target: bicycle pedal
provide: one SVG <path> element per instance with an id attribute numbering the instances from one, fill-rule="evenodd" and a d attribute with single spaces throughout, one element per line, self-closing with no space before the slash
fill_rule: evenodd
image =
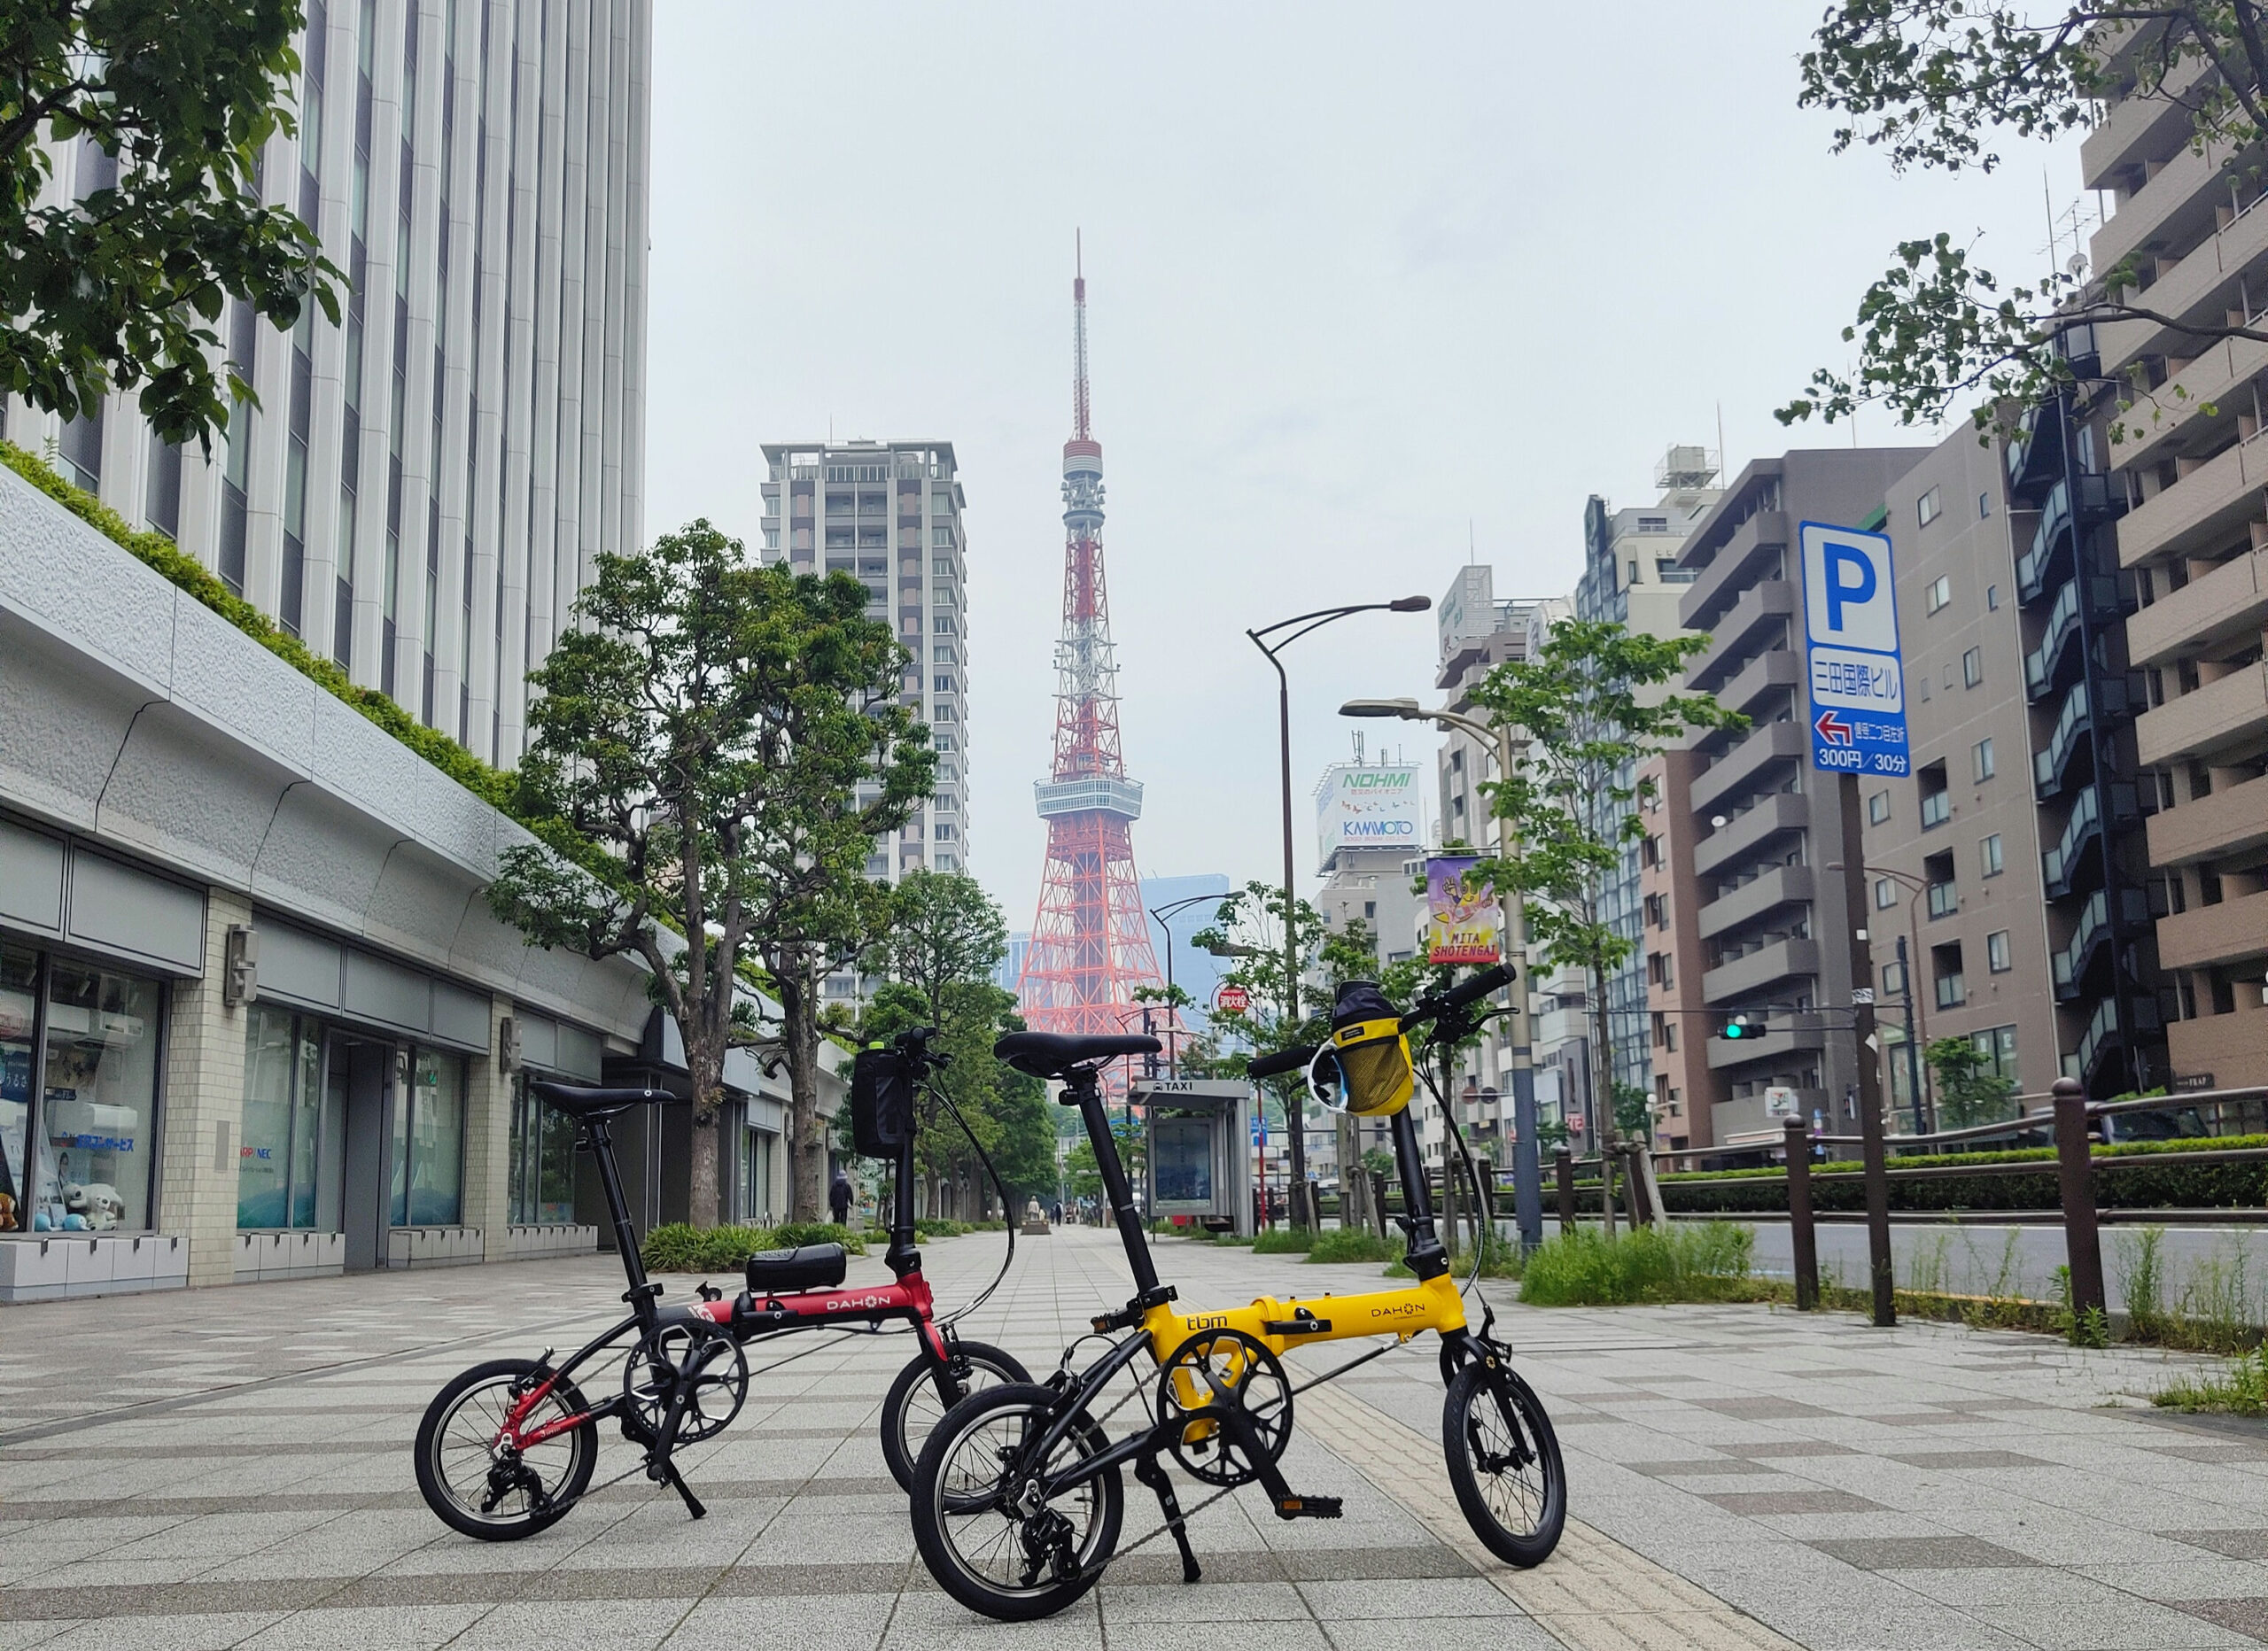
<path id="1" fill-rule="evenodd" d="M 1342 1499 L 1335 1496 L 1293 1496 L 1278 1500 L 1275 1505 L 1275 1510 L 1279 1519 L 1289 1520 L 1301 1518 L 1335 1519 L 1343 1516 Z"/>

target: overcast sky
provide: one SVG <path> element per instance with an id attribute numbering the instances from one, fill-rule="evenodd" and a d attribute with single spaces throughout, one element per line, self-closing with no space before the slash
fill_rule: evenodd
<path id="1" fill-rule="evenodd" d="M 1949 229 L 2008 277 L 2037 272 L 2049 216 L 2078 196 L 2076 148 L 2017 151 L 1993 178 L 1897 178 L 1874 154 L 1828 155 L 1829 120 L 1795 109 L 1796 63 L 1823 0 L 1729 0 L 1585 6 L 754 4 L 743 0 L 659 0 L 656 14 L 648 531 L 703 515 L 756 542 L 764 440 L 943 438 L 954 443 L 967 497 L 972 864 L 1019 928 L 1029 926 L 1045 839 L 1029 789 L 1048 764 L 1062 545 L 1059 464 L 1069 419 L 1070 285 L 1075 229 L 1085 236 L 1095 423 L 1108 468 L 1107 554 L 1129 771 L 1147 787 L 1135 850 L 1145 875 L 1278 875 L 1275 678 L 1242 632 L 1312 608 L 1446 589 L 1472 539 L 1501 596 L 1565 594 L 1579 571 L 1585 497 L 1648 503 L 1654 462 L 1673 442 L 1717 446 L 1719 408 L 1731 466 L 1795 446 L 1848 445 L 1849 428 L 1783 430 L 1770 416 L 1821 363 L 1848 361 L 1838 334 L 1898 239 Z M 1357 616 L 1293 650 L 1295 810 L 1308 869 L 1314 782 L 1348 747 L 1335 706 L 1351 695 L 1433 695 L 1432 615 Z M 1859 423 L 1868 443 L 1921 440 L 1875 414 Z M 1431 760 L 1422 732 L 1373 722 L 1385 738 Z"/>

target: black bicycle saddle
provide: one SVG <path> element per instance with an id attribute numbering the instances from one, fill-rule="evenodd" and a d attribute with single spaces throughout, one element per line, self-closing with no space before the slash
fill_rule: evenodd
<path id="1" fill-rule="evenodd" d="M 1050 1080 L 1063 1080 L 1080 1069 L 1126 1056 L 1155 1054 L 1163 1047 L 1156 1037 L 1139 1034 L 1086 1035 L 1025 1031 L 1006 1035 L 994 1044 L 995 1058 L 1029 1075 Z"/>

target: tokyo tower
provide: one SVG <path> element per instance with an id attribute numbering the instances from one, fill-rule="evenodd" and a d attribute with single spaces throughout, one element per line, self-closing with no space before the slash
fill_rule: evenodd
<path id="1" fill-rule="evenodd" d="M 1125 776 L 1120 746 L 1115 669 L 1099 534 L 1104 518 L 1103 451 L 1091 433 L 1084 268 L 1074 266 L 1074 435 L 1064 446 L 1062 496 L 1067 532 L 1061 637 L 1057 647 L 1058 702 L 1051 779 L 1035 786 L 1037 811 L 1049 824 L 1049 847 L 1037 911 L 1017 988 L 1021 1012 L 1032 1029 L 1069 1034 L 1113 1034 L 1139 1027 L 1132 991 L 1160 980 L 1130 843 L 1130 825 L 1140 814 L 1142 787 Z"/>

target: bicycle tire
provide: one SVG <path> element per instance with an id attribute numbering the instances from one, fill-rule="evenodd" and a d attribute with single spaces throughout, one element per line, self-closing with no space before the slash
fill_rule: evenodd
<path id="1" fill-rule="evenodd" d="M 442 1521 L 464 1535 L 488 1541 L 519 1540 L 548 1528 L 564 1515 L 589 1485 L 598 1454 L 597 1427 L 588 1420 L 559 1437 L 567 1443 L 565 1467 L 546 1491 L 548 1505 L 540 1510 L 529 1506 L 524 1493 L 519 1493 L 520 1510 L 507 1516 L 483 1512 L 452 1486 L 443 1450 L 468 1451 L 478 1435 L 450 1444 L 447 1430 L 471 1394 L 486 1388 L 508 1394 L 512 1384 L 540 1368 L 534 1360 L 508 1359 L 487 1362 L 465 1370 L 439 1390 L 422 1417 L 415 1446 L 415 1469 L 419 1489 L 429 1508 Z M 561 1383 L 545 1402 L 568 1415 L 588 1409 L 586 1401 L 571 1384 Z M 493 1408 L 491 1419 L 501 1424 L 501 1407 Z"/>
<path id="2" fill-rule="evenodd" d="M 1076 1574 L 1068 1579 L 1011 1588 L 974 1572 L 945 1517 L 948 1500 L 961 1504 L 960 1518 L 980 1521 L 993 1517 L 1017 1527 L 1013 1537 L 1004 1533 L 1000 1540 L 1021 1540 L 1021 1522 L 1007 1521 L 996 1509 L 975 1506 L 977 1499 L 951 1495 L 954 1461 L 976 1439 L 972 1460 L 998 1461 L 993 1444 L 982 1437 L 1017 1415 L 1027 1425 L 1046 1425 L 1063 1399 L 1055 1391 L 1035 1384 L 983 1389 L 958 1405 L 933 1430 L 916 1466 L 910 1510 L 918 1550 L 932 1577 L 947 1594 L 970 1610 L 998 1621 L 1029 1621 L 1054 1616 L 1091 1591 L 1115 1550 L 1123 1515 L 1124 1494 L 1122 1475 L 1114 1466 L 1087 1483 L 1096 1493 L 1085 1534 L 1078 1546 Z M 1079 1456 L 1099 1453 L 1108 1443 L 1099 1428 L 1090 1422 L 1067 1434 L 1066 1445 Z M 1024 1430 L 1010 1423 L 1003 1440 Z"/>
<path id="3" fill-rule="evenodd" d="M 889 1471 L 902 1491 L 911 1492 L 920 1451 L 943 1416 L 975 1391 L 999 1384 L 1029 1384 L 1029 1371 L 1012 1355 L 992 1345 L 962 1339 L 952 1347 L 956 1355 L 968 1360 L 972 1379 L 963 1383 L 939 1370 L 926 1352 L 916 1355 L 896 1377 L 884 1401 L 880 1432 L 882 1448 Z M 934 1416 L 928 1416 L 920 1399 L 926 1384 L 936 1406 Z M 975 1378 L 980 1370 L 998 1379 L 983 1384 Z"/>
<path id="4" fill-rule="evenodd" d="M 1564 1463 L 1555 1433 L 1538 1398 L 1524 1381 L 1508 1368 L 1472 1361 L 1458 1371 L 1449 1386 L 1443 1410 L 1443 1447 L 1450 1480 L 1466 1522 L 1487 1547 L 1499 1558 L 1524 1570 L 1542 1563 L 1555 1550 L 1564 1529 L 1566 1504 Z M 1525 1487 L 1533 1469 L 1533 1488 L 1508 1489 L 1508 1473 L 1489 1462 L 1526 1451 L 1527 1462 L 1510 1464 Z"/>

